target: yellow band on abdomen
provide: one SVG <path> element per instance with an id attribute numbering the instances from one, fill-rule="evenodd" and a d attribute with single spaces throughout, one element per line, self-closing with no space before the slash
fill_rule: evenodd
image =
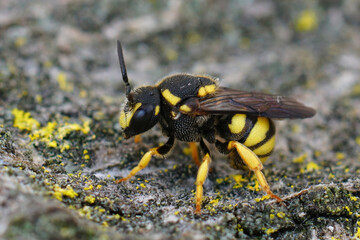
<path id="1" fill-rule="evenodd" d="M 232 117 L 230 125 L 229 123 L 228 126 L 232 134 L 238 134 L 242 132 L 245 126 L 246 122 L 246 115 L 244 114 L 236 114 Z"/>
<path id="2" fill-rule="evenodd" d="M 264 117 L 258 117 L 257 121 L 250 132 L 244 143 L 244 145 L 250 147 L 259 143 L 265 139 L 266 138 L 266 134 L 270 128 L 269 119 L 268 119 Z"/>

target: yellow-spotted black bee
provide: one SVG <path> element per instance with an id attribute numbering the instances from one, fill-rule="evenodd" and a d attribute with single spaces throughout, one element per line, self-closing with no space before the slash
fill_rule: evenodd
<path id="1" fill-rule="evenodd" d="M 229 155 L 231 166 L 237 169 L 245 165 L 254 172 L 259 184 L 267 194 L 278 201 L 283 199 L 273 194 L 262 172 L 264 162 L 272 152 L 275 144 L 275 126 L 272 118 L 287 118 L 291 119 L 298 118 L 308 118 L 314 116 L 315 110 L 304 105 L 291 98 L 261 93 L 252 93 L 218 86 L 217 79 L 209 76 L 188 74 L 186 73 L 167 76 L 154 86 L 145 86 L 132 91 L 129 84 L 121 45 L 118 40 L 117 44 L 119 61 L 123 79 L 126 85 L 127 102 L 120 115 L 120 124 L 126 138 L 140 134 L 150 129 L 155 125 L 159 123 L 165 135 L 169 138 L 164 145 L 150 149 L 142 158 L 136 167 L 132 169 L 128 176 L 117 181 L 119 183 L 127 180 L 147 166 L 153 156 L 165 156 L 174 146 L 175 140 L 198 143 L 203 153 L 196 180 L 196 213 L 200 213 L 203 190 L 203 185 L 207 177 L 211 160 L 210 152 L 205 142 L 209 144 L 214 144 L 221 153 Z"/>

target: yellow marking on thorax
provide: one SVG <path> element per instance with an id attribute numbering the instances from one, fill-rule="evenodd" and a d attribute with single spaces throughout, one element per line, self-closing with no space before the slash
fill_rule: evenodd
<path id="1" fill-rule="evenodd" d="M 160 110 L 160 106 L 158 104 L 155 108 L 155 116 L 157 116 L 158 115 Z"/>
<path id="2" fill-rule="evenodd" d="M 180 110 L 187 113 L 190 112 L 191 112 L 192 109 L 188 106 L 185 104 L 181 106 L 180 105 Z"/>
<path id="3" fill-rule="evenodd" d="M 214 84 L 209 84 L 211 85 L 207 85 L 199 88 L 198 92 L 198 96 L 201 97 L 203 97 L 209 94 L 210 94 L 214 93 L 216 89 L 216 85 Z"/>
<path id="4" fill-rule="evenodd" d="M 172 118 L 175 118 L 177 114 L 176 112 L 172 111 L 171 110 L 171 114 Z"/>
<path id="5" fill-rule="evenodd" d="M 265 143 L 261 146 L 257 148 L 254 150 L 253 151 L 255 154 L 260 155 L 264 155 L 270 153 L 273 149 L 275 145 L 275 135 L 272 137 Z"/>
<path id="6" fill-rule="evenodd" d="M 266 134 L 270 127 L 269 121 L 270 120 L 264 117 L 258 117 L 256 124 L 253 127 L 245 142 L 244 143 L 245 146 L 249 146 L 249 147 L 259 143 L 260 142 L 266 138 Z"/>
<path id="7" fill-rule="evenodd" d="M 137 103 L 134 108 L 130 111 L 125 113 L 125 111 L 121 111 L 119 120 L 120 126 L 124 129 L 128 127 L 130 123 L 130 121 L 136 111 L 142 104 L 143 103 Z"/>
<path id="8" fill-rule="evenodd" d="M 170 104 L 174 106 L 175 105 L 181 100 L 181 98 L 174 95 L 169 91 L 171 90 L 166 89 L 162 91 L 162 95 Z"/>
<path id="9" fill-rule="evenodd" d="M 237 134 L 242 133 L 240 132 L 244 129 L 246 122 L 246 115 L 244 114 L 235 114 L 232 118 L 231 122 L 228 126 L 232 134 Z"/>

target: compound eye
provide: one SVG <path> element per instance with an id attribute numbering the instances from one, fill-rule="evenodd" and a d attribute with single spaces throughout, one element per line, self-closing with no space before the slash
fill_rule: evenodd
<path id="1" fill-rule="evenodd" d="M 138 109 L 134 114 L 131 121 L 131 125 L 135 126 L 138 130 L 148 128 L 149 123 L 150 123 L 153 116 L 153 112 L 154 110 L 153 106 L 149 105 L 147 106 L 145 106 Z"/>
<path id="2" fill-rule="evenodd" d="M 136 111 L 134 115 L 134 119 L 142 120 L 141 119 L 146 115 L 146 111 L 143 109 L 139 109 L 141 110 Z"/>

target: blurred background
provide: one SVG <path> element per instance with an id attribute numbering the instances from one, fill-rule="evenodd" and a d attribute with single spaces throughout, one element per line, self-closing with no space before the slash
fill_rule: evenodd
<path id="1" fill-rule="evenodd" d="M 61 239 L 132 238 L 140 239 L 146 237 L 195 239 L 238 238 L 281 238 L 294 237 L 300 239 L 360 236 L 359 217 L 360 129 L 360 2 L 356 0 L 289 1 L 233 0 L 222 1 L 204 0 L 191 1 L 71 0 L 52 1 L 0 0 L 0 184 L 0 212 L 0 236 L 10 239 L 44 239 L 56 236 Z M 318 110 L 313 119 L 278 122 L 278 142 L 274 154 L 265 165 L 265 174 L 274 192 L 281 196 L 296 195 L 287 207 L 269 205 L 260 200 L 263 192 L 256 190 L 256 181 L 244 171 L 240 173 L 229 168 L 224 157 L 220 157 L 205 186 L 204 215 L 197 218 L 193 216 L 193 191 L 196 172 L 185 144 L 175 150 L 175 156 L 152 162 L 148 169 L 130 184 L 116 185 L 114 179 L 124 176 L 150 147 L 165 141 L 158 128 L 143 135 L 143 143 L 137 144 L 132 140 L 124 141 L 117 117 L 125 98 L 125 88 L 122 81 L 116 51 L 116 39 L 122 42 L 130 83 L 133 87 L 153 85 L 167 75 L 182 72 L 206 74 L 220 78 L 221 85 L 248 91 L 257 91 L 291 96 Z M 301 199 L 295 194 L 314 185 L 314 192 Z M 319 194 L 322 185 L 326 195 Z"/>
<path id="2" fill-rule="evenodd" d="M 11 63 L 32 75 L 38 74 L 42 65 L 50 73 L 57 71 L 71 71 L 70 81 L 117 90 L 123 86 L 119 78 L 115 41 L 120 39 L 124 46 L 127 65 L 133 85 L 146 84 L 153 84 L 166 75 L 176 72 L 206 73 L 212 75 L 216 75 L 225 80 L 223 84 L 228 85 L 243 83 L 245 89 L 272 89 L 286 91 L 287 85 L 306 86 L 316 88 L 316 84 L 336 72 L 335 67 L 345 67 L 356 58 L 350 54 L 344 56 L 339 53 L 356 53 L 359 43 L 358 39 L 359 7 L 357 1 L 304 1 L 300 3 L 296 1 L 279 2 L 275 1 L 145 1 L 140 4 L 129 1 L 24 1 L 10 1 L 2 0 L 1 5 L 1 23 L 2 70 Z M 339 55 L 339 66 L 329 66 L 321 63 Z M 106 90 L 107 94 L 114 94 Z M 353 66 L 358 66 L 354 61 Z M 318 69 L 320 64 L 323 69 Z"/>

